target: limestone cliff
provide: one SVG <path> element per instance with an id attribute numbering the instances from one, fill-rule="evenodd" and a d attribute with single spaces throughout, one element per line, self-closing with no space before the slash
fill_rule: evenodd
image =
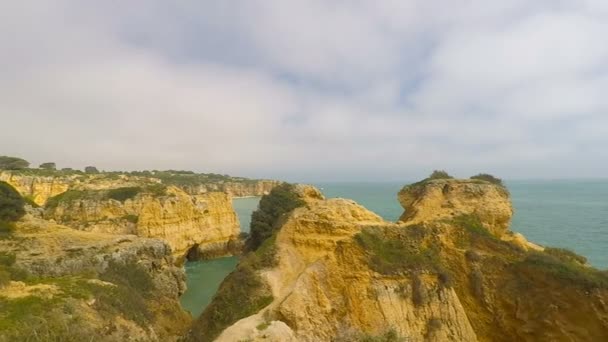
<path id="1" fill-rule="evenodd" d="M 355 341 L 381 336 L 412 341 L 600 341 L 608 339 L 608 275 L 584 265 L 584 258 L 566 250 L 534 248 L 507 231 L 512 212 L 508 192 L 501 186 L 478 180 L 438 180 L 420 183 L 401 191 L 400 199 L 406 211 L 399 223 L 389 223 L 350 200 L 311 198 L 278 222 L 273 235 L 257 250 L 243 260 L 237 269 L 239 276 L 227 278 L 212 303 L 195 324 L 189 336 L 191 341 Z M 225 313 L 213 303 L 224 298 L 224 291 L 231 289 L 235 279 L 250 279 L 256 290 L 250 294 L 272 298 L 253 302 L 255 311 L 230 312 L 231 317 L 240 317 L 218 335 L 209 330 L 211 318 L 225 317 Z M 253 271 L 264 284 L 255 284 L 255 276 L 244 276 Z"/>
<path id="2" fill-rule="evenodd" d="M 24 197 L 28 197 L 38 205 L 45 205 L 47 200 L 68 190 L 105 190 L 124 187 L 131 187 L 144 186 L 152 184 L 161 184 L 178 187 L 192 195 L 199 195 L 214 192 L 222 192 L 234 197 L 261 196 L 268 193 L 282 182 L 271 180 L 255 180 L 237 177 L 220 176 L 215 178 L 204 174 L 160 172 L 155 173 L 149 172 L 141 172 L 136 175 L 128 173 L 111 173 L 87 174 L 80 172 L 66 172 L 47 170 L 28 170 L 14 171 L 0 170 L 0 181 L 5 181 L 17 189 Z"/>
<path id="3" fill-rule="evenodd" d="M 226 193 L 234 197 L 245 197 L 262 196 L 270 193 L 272 189 L 281 183 L 280 181 L 268 180 L 261 180 L 257 181 L 227 182 L 212 183 L 190 186 L 183 186 L 184 190 L 191 194 L 202 194 L 217 191 Z"/>
<path id="4" fill-rule="evenodd" d="M 406 186 L 399 192 L 398 199 L 405 211 L 399 220 L 408 224 L 415 224 L 453 218 L 462 215 L 474 215 L 480 219 L 485 228 L 500 236 L 508 230 L 513 211 L 508 192 L 504 187 L 478 180 L 437 179 L 425 181 Z"/>
<path id="5" fill-rule="evenodd" d="M 43 220 L 29 215 L 19 222 L 11 236 L 0 239 L 0 331 L 0 341 L 136 341 L 174 341 L 187 327 L 191 318 L 179 305 L 179 297 L 185 289 L 185 277 L 183 269 L 175 266 L 169 246 L 161 241 L 130 236 L 121 236 L 79 231 Z"/>
<path id="6" fill-rule="evenodd" d="M 237 247 L 240 232 L 238 218 L 233 209 L 230 196 L 220 192 L 213 192 L 201 195 L 189 195 L 179 188 L 171 186 L 166 188 L 155 186 L 146 188 L 121 188 L 110 190 L 96 190 L 78 191 L 72 190 L 52 200 L 46 208 L 44 217 L 77 229 L 89 231 L 116 234 L 129 234 L 162 239 L 170 245 L 176 260 L 182 260 L 186 257 L 203 258 L 225 255 L 235 251 Z"/>

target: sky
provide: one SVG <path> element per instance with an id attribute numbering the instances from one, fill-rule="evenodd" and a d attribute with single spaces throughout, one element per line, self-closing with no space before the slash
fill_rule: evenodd
<path id="1" fill-rule="evenodd" d="M 300 181 L 382 181 L 421 178 L 438 168 L 463 177 L 486 171 L 507 179 L 608 177 L 608 1 L 438 0 L 246 0 L 20 1 L 0 1 L 0 154 L 20 156 L 35 164 L 54 160 L 59 166 L 81 168 L 90 164 L 106 170 L 180 169 Z"/>

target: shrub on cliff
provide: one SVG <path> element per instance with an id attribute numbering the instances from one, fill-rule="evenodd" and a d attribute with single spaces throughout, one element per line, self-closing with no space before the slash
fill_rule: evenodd
<path id="1" fill-rule="evenodd" d="M 83 170 L 88 174 L 98 174 L 99 172 L 97 168 L 93 166 L 88 166 Z"/>
<path id="2" fill-rule="evenodd" d="M 305 204 L 299 197 L 295 191 L 295 186 L 292 184 L 284 183 L 274 188 L 269 194 L 262 197 L 257 210 L 252 215 L 250 230 L 250 236 L 247 242 L 247 246 L 249 250 L 255 250 L 268 238 L 272 235 L 275 227 L 281 216 Z"/>
<path id="3" fill-rule="evenodd" d="M 129 199 L 131 199 L 138 195 L 142 190 L 140 187 L 121 187 L 123 188 L 118 188 L 109 190 L 107 194 L 107 197 L 118 201 L 123 202 Z"/>
<path id="4" fill-rule="evenodd" d="M 434 170 L 432 174 L 427 178 L 427 180 L 444 179 L 452 179 L 454 178 L 445 171 L 441 170 Z"/>
<path id="5" fill-rule="evenodd" d="M 489 174 L 480 173 L 480 174 L 470 177 L 470 179 L 486 181 L 497 185 L 504 186 L 502 179 L 501 179 Z"/>
<path id="6" fill-rule="evenodd" d="M 0 156 L 0 169 L 11 170 L 15 170 L 24 169 L 29 167 L 30 163 L 23 159 L 15 157 L 4 156 Z"/>
<path id="7" fill-rule="evenodd" d="M 42 169 L 52 170 L 56 170 L 56 164 L 53 162 L 47 162 L 39 165 L 39 168 Z"/>
<path id="8" fill-rule="evenodd" d="M 0 182 L 0 221 L 13 222 L 18 220 L 26 214 L 24 208 L 25 202 L 21 195 L 12 186 L 5 182 Z"/>

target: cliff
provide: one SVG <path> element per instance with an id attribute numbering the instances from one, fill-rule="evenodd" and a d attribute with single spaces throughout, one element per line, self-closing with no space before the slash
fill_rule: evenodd
<path id="1" fill-rule="evenodd" d="M 276 222 L 274 233 L 261 247 L 244 258 L 235 272 L 226 279 L 213 301 L 194 325 L 188 337 L 192 341 L 352 341 L 382 338 L 386 340 L 431 341 L 595 341 L 608 340 L 608 275 L 584 265 L 584 258 L 566 250 L 538 247 L 508 231 L 512 210 L 508 193 L 502 186 L 478 180 L 432 180 L 405 187 L 398 196 L 406 210 L 399 223 L 390 223 L 350 200 L 303 197 L 305 203 Z M 237 308 L 222 309 L 217 303 L 227 303 L 228 294 L 236 290 L 236 279 L 252 288 L 247 293 L 249 299 Z M 218 326 L 217 321 L 226 316 L 231 317 Z"/>
<path id="2" fill-rule="evenodd" d="M 38 205 L 45 205 L 48 199 L 70 190 L 105 190 L 115 188 L 145 186 L 153 184 L 160 184 L 177 187 L 192 195 L 198 195 L 213 192 L 222 192 L 234 197 L 261 196 L 268 193 L 282 182 L 271 180 L 259 180 L 210 174 L 198 174 L 189 172 L 153 171 L 126 173 L 114 172 L 94 174 L 87 174 L 75 171 L 68 172 L 49 170 L 25 169 L 27 170 L 0 171 L 0 181 L 4 181 L 12 185 L 25 197 L 29 198 Z"/>
<path id="3" fill-rule="evenodd" d="M 0 238 L 0 341 L 110 341 L 127 340 L 150 341 L 174 341 L 188 327 L 191 317 L 179 306 L 179 297 L 185 289 L 185 277 L 183 269 L 176 267 L 168 245 L 158 240 L 77 231 L 29 215 L 19 222 L 11 236 Z"/>
<path id="4" fill-rule="evenodd" d="M 404 187 L 398 194 L 398 199 L 405 211 L 399 220 L 411 224 L 415 224 L 453 218 L 462 215 L 475 215 L 481 222 L 485 228 L 500 236 L 508 230 L 513 212 L 508 191 L 501 186 L 478 180 L 435 179 L 437 180 L 427 180 Z"/>
<path id="5" fill-rule="evenodd" d="M 187 257 L 192 258 L 207 258 L 229 254 L 237 249 L 240 230 L 237 216 L 233 209 L 230 196 L 220 192 L 213 192 L 201 195 L 190 195 L 176 187 L 170 186 L 166 188 L 161 185 L 139 188 L 121 188 L 109 190 L 86 190 L 82 191 L 72 190 L 52 199 L 46 207 L 44 217 L 80 230 L 113 234 L 133 234 L 143 237 L 160 238 L 168 243 L 176 260 L 182 260 Z"/>
<path id="6" fill-rule="evenodd" d="M 233 197 L 245 197 L 262 196 L 270 193 L 272 189 L 281 183 L 280 181 L 268 180 L 256 180 L 258 181 L 227 182 L 203 184 L 191 186 L 184 186 L 183 189 L 190 194 L 202 194 L 210 192 L 223 192 L 228 194 Z"/>

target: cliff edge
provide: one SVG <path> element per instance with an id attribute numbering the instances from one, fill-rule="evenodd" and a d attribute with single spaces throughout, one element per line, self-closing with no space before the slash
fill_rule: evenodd
<path id="1" fill-rule="evenodd" d="M 301 200 L 300 205 L 272 222 L 273 231 L 264 243 L 241 261 L 236 271 L 225 280 L 213 301 L 194 325 L 188 337 L 192 341 L 363 341 L 376 338 L 393 341 L 575 341 L 608 340 L 608 274 L 585 265 L 585 259 L 568 250 L 539 247 L 517 237 L 507 229 L 513 212 L 507 190 L 501 185 L 481 180 L 428 180 L 402 189 L 399 198 L 406 211 L 398 223 L 389 223 L 351 200 L 312 198 L 294 190 Z M 238 278 L 239 284 L 249 283 L 248 290 L 239 293 L 249 299 L 237 307 L 230 307 L 228 298 L 243 287 L 234 283 Z"/>

